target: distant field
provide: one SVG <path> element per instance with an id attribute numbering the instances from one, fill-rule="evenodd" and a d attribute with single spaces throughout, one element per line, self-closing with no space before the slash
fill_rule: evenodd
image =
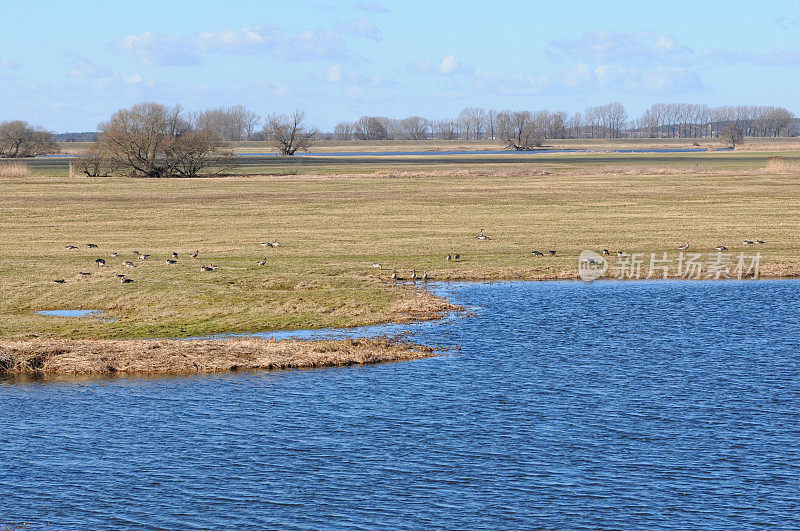
<path id="1" fill-rule="evenodd" d="M 331 152 L 362 152 L 371 151 L 380 152 L 403 151 L 480 151 L 504 149 L 502 142 L 498 140 L 449 140 L 407 141 L 397 140 L 375 141 L 343 141 L 332 140 L 315 142 L 309 151 L 320 153 Z M 696 139 L 665 138 L 661 139 L 548 139 L 542 149 L 594 149 L 599 150 L 622 149 L 718 149 L 726 146 L 720 139 L 704 138 Z M 800 138 L 754 138 L 737 147 L 737 151 L 800 151 Z M 239 154 L 273 152 L 269 142 L 242 141 L 225 143 L 227 148 Z M 61 142 L 59 146 L 63 154 L 78 154 L 83 152 L 92 144 L 81 142 Z"/>
<path id="2" fill-rule="evenodd" d="M 686 240 L 705 253 L 722 244 L 738 253 L 743 239 L 764 239 L 762 273 L 779 276 L 800 274 L 800 174 L 791 160 L 786 171 L 767 166 L 770 153 L 753 152 L 650 155 L 609 154 L 439 157 L 279 159 L 257 159 L 237 172 L 274 174 L 192 179 L 68 178 L 65 161 L 41 158 L 33 162 L 34 177 L 3 180 L 0 210 L 2 300 L 0 304 L 0 337 L 40 336 L 81 338 L 182 337 L 222 332 L 362 325 L 413 315 L 428 317 L 436 305 L 424 293 L 394 286 L 388 278 L 394 268 L 407 278 L 413 269 L 437 279 L 500 279 L 575 278 L 579 251 L 605 248 L 630 252 L 673 252 Z M 106 309 L 110 320 L 53 318 L 35 315 L 33 311 L 60 308 Z M 556 256 L 531 257 L 533 250 L 557 250 Z M 137 281 L 124 286 L 114 275 L 121 272 Z M 279 248 L 263 249 L 259 242 L 280 240 Z M 146 262 L 133 258 L 133 250 L 153 255 Z M 179 253 L 178 265 L 164 263 L 173 250 Z M 482 227 L 491 238 L 483 242 L 473 238 Z M 445 261 L 447 253 L 461 253 L 462 261 Z M 201 272 L 200 264 L 217 264 L 217 271 Z M 98 256 L 109 261 L 104 269 L 93 264 Z M 120 267 L 123 259 L 137 262 L 134 269 Z M 199 249 L 200 260 L 191 260 L 186 254 Z M 85 249 L 84 243 L 97 243 L 98 249 Z M 80 247 L 76 251 L 64 250 L 69 243 Z M 381 261 L 383 271 L 370 266 Z M 81 270 L 93 275 L 79 279 Z"/>

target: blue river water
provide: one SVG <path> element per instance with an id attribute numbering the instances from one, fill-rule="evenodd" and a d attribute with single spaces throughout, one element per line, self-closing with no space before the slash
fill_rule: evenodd
<path id="1" fill-rule="evenodd" d="M 546 282 L 437 285 L 434 289 L 470 309 L 469 314 L 406 329 L 409 339 L 439 345 L 442 356 L 416 361 L 330 369 L 164 377 L 0 382 L 0 524 L 60 529 L 357 528 L 363 529 L 484 528 L 743 529 L 761 527 L 798 529 L 800 519 L 800 281 L 650 282 Z"/>

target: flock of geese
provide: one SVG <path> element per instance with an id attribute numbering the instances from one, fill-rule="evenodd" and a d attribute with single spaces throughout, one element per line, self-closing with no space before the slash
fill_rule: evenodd
<path id="1" fill-rule="evenodd" d="M 119 279 L 122 284 L 131 284 L 136 281 L 123 273 L 119 273 L 114 276 Z M 174 265 L 178 263 L 178 252 L 172 252 L 170 256 L 165 259 L 166 265 Z M 132 255 L 139 260 L 147 260 L 151 258 L 151 254 L 142 253 L 133 250 Z M 98 267 L 106 267 L 110 264 L 105 258 L 96 258 L 93 263 Z M 121 265 L 128 268 L 134 268 L 138 265 L 132 260 L 123 260 Z M 204 265 L 200 267 L 202 271 L 212 271 L 217 269 L 217 265 Z M 91 276 L 91 272 L 81 271 L 77 274 L 79 278 L 86 278 Z M 84 246 L 89 249 L 98 249 L 98 244 L 88 243 Z M 199 259 L 199 250 L 188 255 L 191 259 Z M 65 250 L 76 250 L 79 248 L 74 245 L 66 245 Z M 120 252 L 113 252 L 109 254 L 111 258 L 116 258 L 120 257 Z M 67 282 L 64 278 L 53 280 L 58 284 L 64 284 Z"/>
<path id="2" fill-rule="evenodd" d="M 401 276 L 394 268 L 390 277 L 393 282 L 400 282 L 408 280 L 414 282 L 419 281 L 426 282 L 432 279 L 426 270 L 421 276 L 414 268 L 408 278 Z M 178 263 L 179 254 L 173 251 L 165 260 L 166 265 L 174 265 Z M 115 275 L 124 284 L 131 284 L 136 282 L 125 274 L 120 273 Z M 276 248 L 282 245 L 277 241 L 266 241 L 259 244 L 264 248 Z M 148 260 L 153 255 L 133 251 L 133 255 L 139 260 Z M 451 253 L 446 255 L 446 261 L 460 261 L 462 256 L 458 253 Z M 104 258 L 98 258 L 93 261 L 97 267 L 105 267 L 109 264 Z M 756 245 L 763 244 L 767 242 L 760 240 L 744 240 L 742 245 Z M 122 266 L 129 268 L 138 267 L 133 260 L 122 260 Z M 218 265 L 201 265 L 201 271 L 208 272 L 216 270 Z M 487 240 L 492 239 L 484 233 L 484 228 L 474 239 L 481 240 Z M 684 245 L 677 247 L 681 251 L 689 251 L 691 242 L 687 241 Z M 376 262 L 371 265 L 376 269 L 383 270 L 383 263 Z M 719 245 L 715 249 L 720 252 L 729 250 L 726 245 Z M 91 276 L 90 272 L 81 271 L 77 275 L 82 278 Z M 84 246 L 89 249 L 98 249 L 98 244 L 88 243 Z M 188 255 L 192 259 L 199 259 L 199 250 Z M 534 250 L 530 253 L 535 256 L 544 256 L 544 253 L 538 250 Z M 66 245 L 65 250 L 78 250 L 76 245 Z M 259 266 L 264 266 L 267 261 L 267 257 L 257 262 Z M 548 250 L 547 255 L 553 256 L 557 255 L 557 250 Z M 62 278 L 53 281 L 58 284 L 65 284 L 66 280 Z M 607 256 L 613 254 L 607 249 L 603 249 L 602 254 Z M 117 258 L 121 255 L 117 252 L 110 253 L 111 258 Z M 616 251 L 616 256 L 623 256 L 627 254 L 622 251 Z"/>

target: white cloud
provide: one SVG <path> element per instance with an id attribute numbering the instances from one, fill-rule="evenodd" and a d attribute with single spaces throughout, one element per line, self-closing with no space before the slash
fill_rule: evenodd
<path id="1" fill-rule="evenodd" d="M 150 66 L 180 66 L 198 64 L 202 53 L 252 54 L 268 53 L 284 60 L 306 60 L 339 59 L 347 58 L 348 54 L 340 36 L 337 32 L 322 30 L 310 30 L 293 35 L 289 35 L 276 26 L 255 26 L 239 30 L 225 30 L 214 32 L 200 32 L 179 38 L 146 32 L 140 35 L 130 35 L 112 43 L 112 48 L 137 62 Z"/>
<path id="2" fill-rule="evenodd" d="M 378 42 L 382 40 L 382 35 L 381 31 L 373 22 L 365 18 L 357 20 L 342 24 L 337 24 L 337 28 L 342 32 L 374 40 L 374 41 Z"/>
<path id="3" fill-rule="evenodd" d="M 0 67 L 7 69 L 17 69 L 21 67 L 21 65 L 15 61 L 7 58 L 0 58 Z"/>
<path id="4" fill-rule="evenodd" d="M 445 75 L 449 75 L 457 71 L 459 67 L 459 65 L 453 55 L 446 55 L 442 60 L 438 66 L 437 69 L 438 72 Z"/>
<path id="5" fill-rule="evenodd" d="M 148 66 L 184 66 L 198 63 L 199 59 L 194 48 L 181 39 L 149 32 L 145 32 L 140 35 L 129 35 L 113 43 L 112 48 L 130 59 Z"/>
<path id="6" fill-rule="evenodd" d="M 388 8 L 376 2 L 354 2 L 354 8 L 360 10 L 369 12 L 378 13 L 387 12 Z"/>
<path id="7" fill-rule="evenodd" d="M 626 33 L 615 31 L 600 31 L 592 33 L 585 33 L 576 38 L 550 41 L 549 55 L 556 60 L 576 60 L 584 62 L 646 64 L 658 63 L 681 64 L 692 60 L 694 53 L 692 49 L 677 42 L 674 38 L 659 31 L 649 31 L 633 33 Z"/>
<path id="8" fill-rule="evenodd" d="M 69 77 L 84 78 L 98 79 L 110 76 L 114 73 L 109 69 L 84 59 L 77 59 L 72 62 L 69 73 Z"/>
<path id="9" fill-rule="evenodd" d="M 342 69 L 340 65 L 333 65 L 326 69 L 326 79 L 331 82 L 336 83 L 340 82 L 342 79 Z"/>

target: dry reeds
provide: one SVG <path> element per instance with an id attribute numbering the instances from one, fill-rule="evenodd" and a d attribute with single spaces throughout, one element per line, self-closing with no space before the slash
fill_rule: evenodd
<path id="1" fill-rule="evenodd" d="M 32 177 L 32 173 L 29 167 L 21 162 L 13 161 L 0 161 L 0 178 L 7 179 Z"/>
<path id="2" fill-rule="evenodd" d="M 766 168 L 765 166 L 765 171 L 769 173 L 782 174 L 795 174 L 800 173 L 800 160 L 781 156 L 772 156 L 768 158 Z"/>
<path id="3" fill-rule="evenodd" d="M 0 340 L 0 374 L 75 374 L 149 373 L 153 374 L 208 373 L 223 371 L 299 369 L 353 365 L 417 359 L 434 355 L 433 348 L 380 339 L 358 339 L 309 341 L 250 339 L 238 339 L 222 340 L 70 340 L 58 339 Z"/>

